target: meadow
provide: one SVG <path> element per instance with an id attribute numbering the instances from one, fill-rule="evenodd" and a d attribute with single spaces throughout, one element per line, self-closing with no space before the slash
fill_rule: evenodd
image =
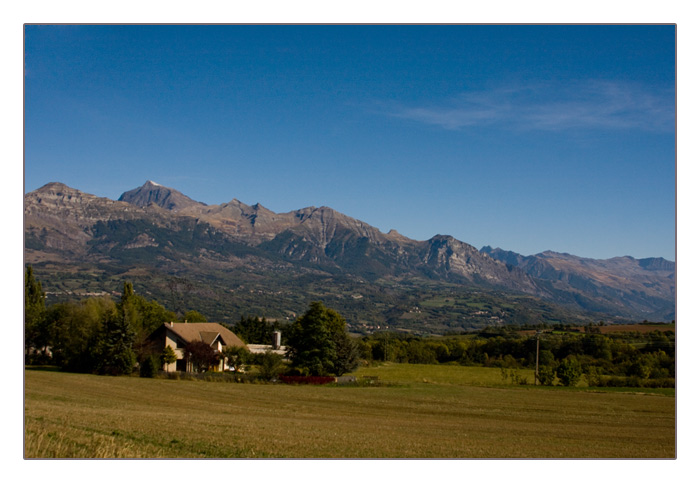
<path id="1" fill-rule="evenodd" d="M 389 364 L 357 370 L 358 381 L 376 381 L 375 385 L 351 386 L 320 386 L 234 383 L 100 376 L 36 370 L 25 370 L 25 458 L 501 458 L 675 458 L 675 399 L 674 390 L 616 391 L 596 391 L 586 388 L 518 386 L 506 383 L 498 369 L 477 367 Z"/>

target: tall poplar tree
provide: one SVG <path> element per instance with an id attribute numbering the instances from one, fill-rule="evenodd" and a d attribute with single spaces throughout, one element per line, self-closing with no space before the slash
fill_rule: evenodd
<path id="1" fill-rule="evenodd" d="M 43 318 L 45 311 L 45 294 L 42 288 L 41 282 L 35 279 L 32 266 L 28 265 L 26 268 L 25 277 L 25 322 L 30 323 L 34 323 Z"/>
<path id="2" fill-rule="evenodd" d="M 50 335 L 45 324 L 46 317 L 45 298 L 45 294 L 42 288 L 41 282 L 35 279 L 32 266 L 28 265 L 25 272 L 25 298 L 24 302 L 25 330 L 25 349 L 45 349 L 50 343 Z"/>

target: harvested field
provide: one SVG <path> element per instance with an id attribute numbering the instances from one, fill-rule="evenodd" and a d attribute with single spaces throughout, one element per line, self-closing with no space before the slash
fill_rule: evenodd
<path id="1" fill-rule="evenodd" d="M 407 375 L 401 385 L 369 387 L 263 385 L 99 376 L 25 370 L 25 458 L 451 458 L 673 458 L 675 454 L 675 397 L 655 394 L 600 392 L 526 386 L 468 386 L 464 375 L 461 384 L 425 381 L 412 383 Z"/>

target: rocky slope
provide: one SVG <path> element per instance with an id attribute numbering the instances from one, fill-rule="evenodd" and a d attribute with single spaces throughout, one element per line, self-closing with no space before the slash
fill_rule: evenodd
<path id="1" fill-rule="evenodd" d="M 164 274 L 214 280 L 222 286 L 230 285 L 233 272 L 264 282 L 281 276 L 326 278 L 331 283 L 352 279 L 359 282 L 399 283 L 410 280 L 422 280 L 527 294 L 585 309 L 630 316 L 673 313 L 675 288 L 675 264 L 661 259 L 639 261 L 626 257 L 616 261 L 594 261 L 550 253 L 529 257 L 486 248 L 481 250 L 449 236 L 439 235 L 425 241 L 412 240 L 394 231 L 384 233 L 372 226 L 326 207 L 309 207 L 285 213 L 275 213 L 258 204 L 250 206 L 235 199 L 220 205 L 208 205 L 196 201 L 175 190 L 148 181 L 143 186 L 126 192 L 116 201 L 87 194 L 58 183 L 52 183 L 25 195 L 25 262 L 34 264 L 52 261 L 68 271 L 69 267 L 109 266 L 124 272 L 143 269 Z"/>

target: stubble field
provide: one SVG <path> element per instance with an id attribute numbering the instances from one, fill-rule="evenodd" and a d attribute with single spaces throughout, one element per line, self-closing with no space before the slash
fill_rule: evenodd
<path id="1" fill-rule="evenodd" d="M 578 389 L 502 385 L 498 369 L 454 367 L 444 378 L 438 366 L 412 366 L 392 364 L 380 368 L 364 369 L 358 375 L 378 375 L 383 382 L 393 378 L 397 385 L 366 387 L 294 386 L 95 376 L 44 371 L 25 370 L 25 458 L 639 458 L 675 458 L 675 398 L 672 393 L 595 392 Z"/>

